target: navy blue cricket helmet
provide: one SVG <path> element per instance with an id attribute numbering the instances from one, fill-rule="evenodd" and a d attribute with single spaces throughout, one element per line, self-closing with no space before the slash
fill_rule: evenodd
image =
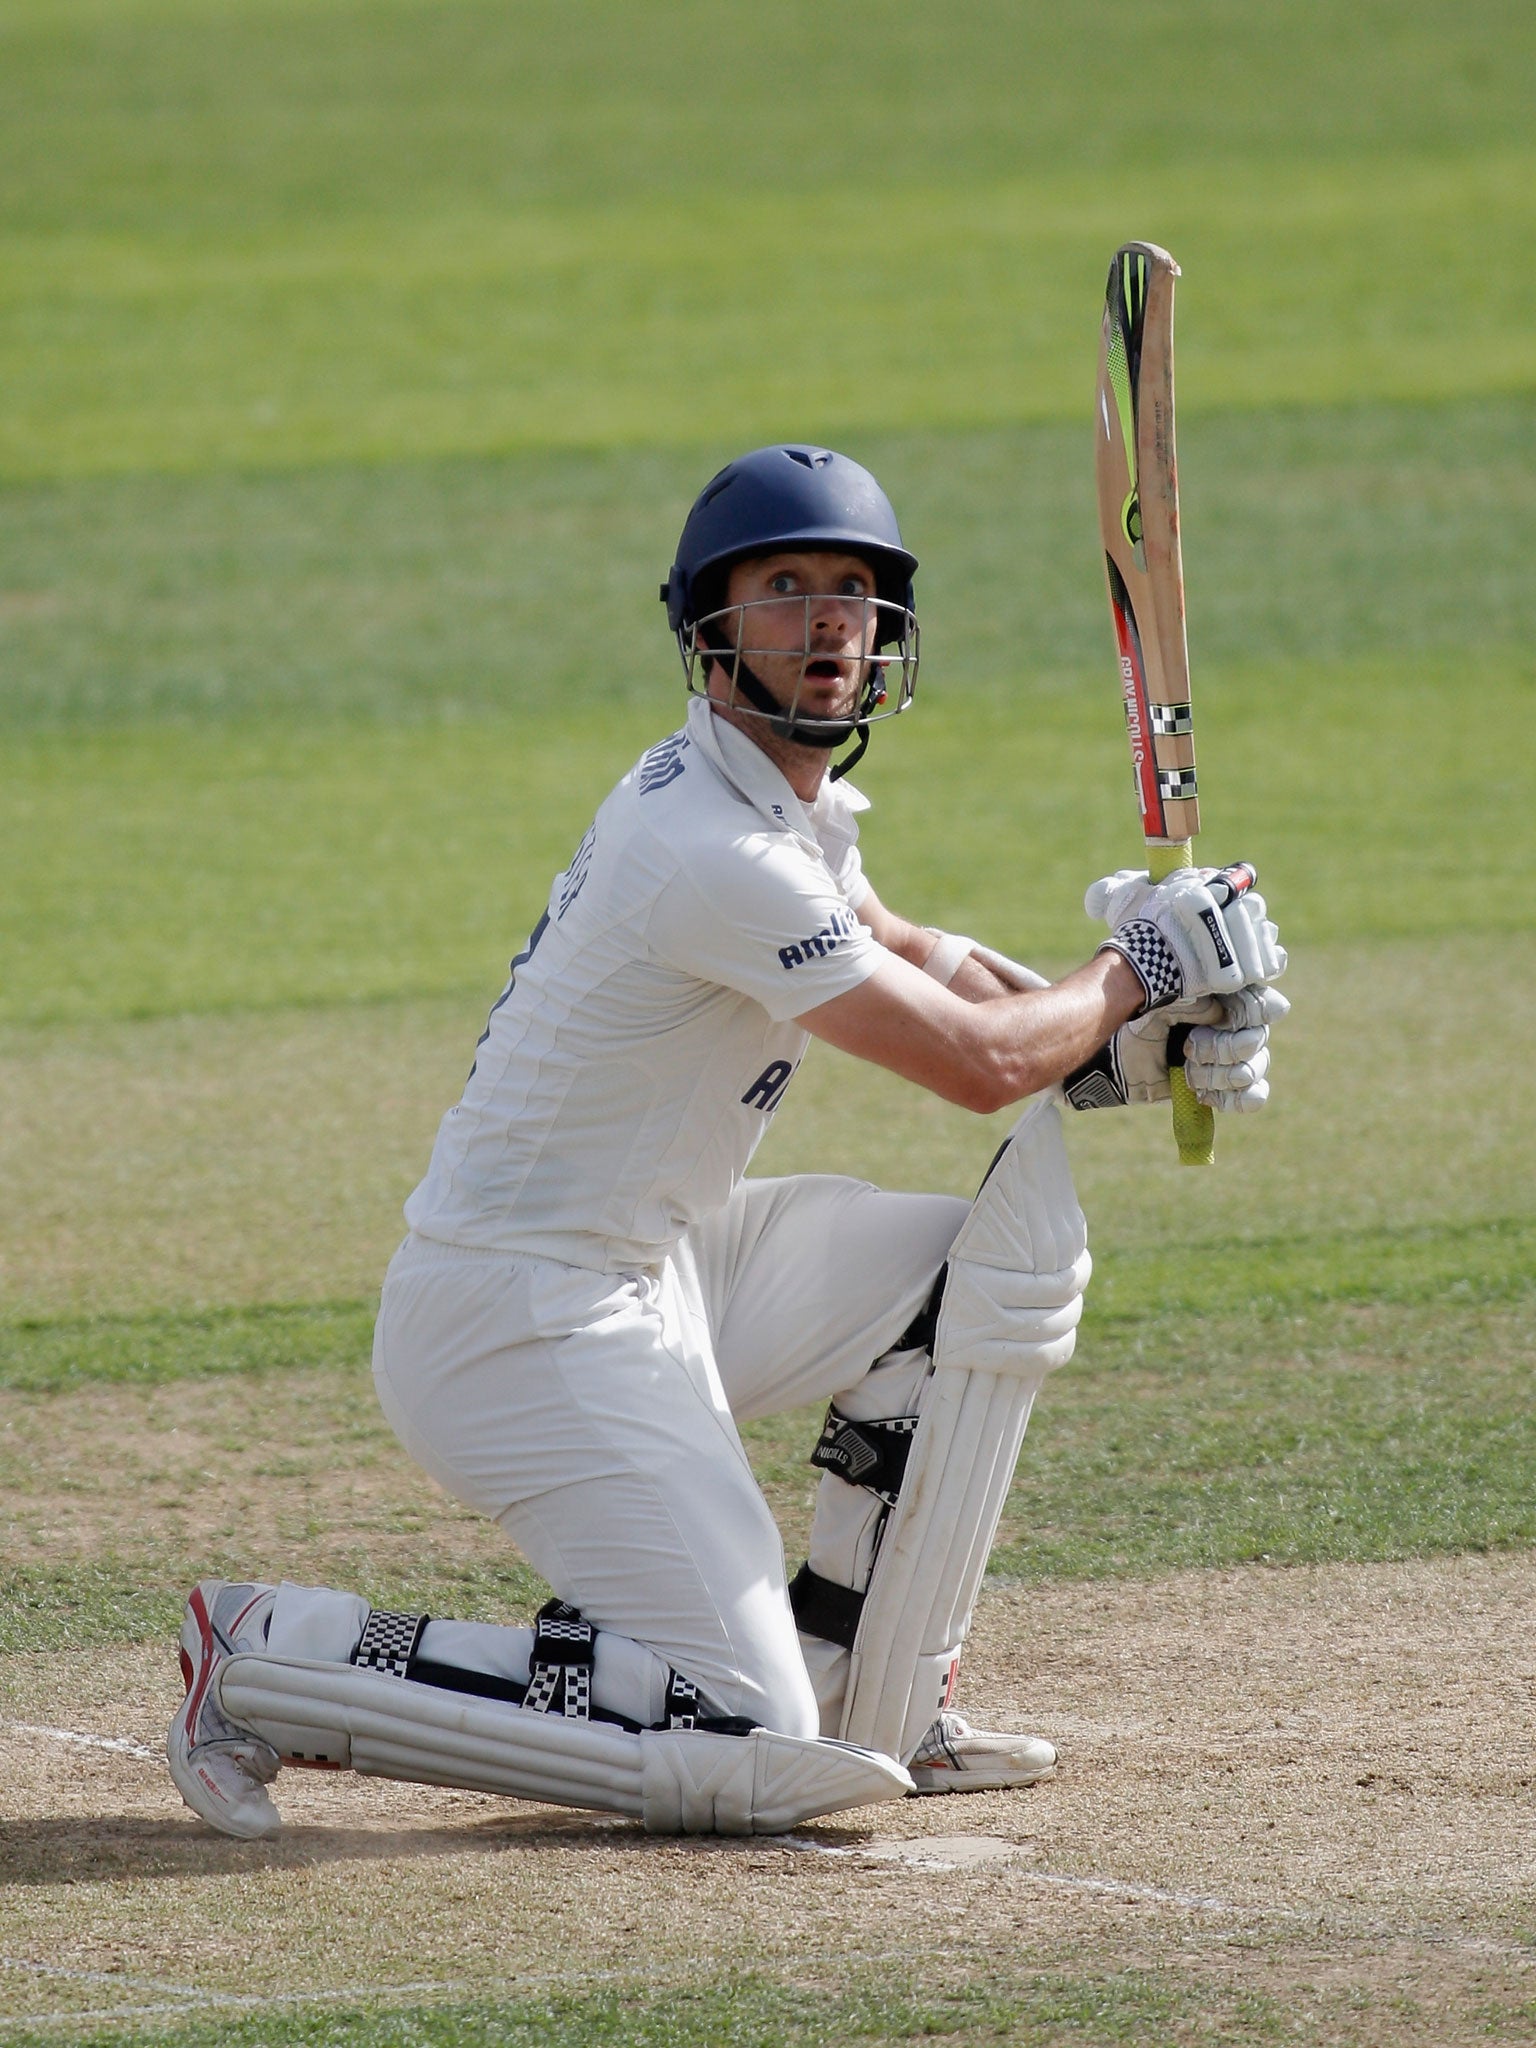
<path id="1" fill-rule="evenodd" d="M 874 476 L 850 458 L 814 445 L 782 444 L 754 450 L 730 463 L 705 486 L 690 511 L 677 546 L 676 559 L 661 593 L 673 631 L 682 636 L 723 602 L 726 571 L 739 559 L 786 550 L 816 548 L 858 555 L 869 562 L 876 576 L 877 595 L 894 609 L 880 612 L 880 644 L 903 638 L 913 606 L 912 580 L 918 560 L 903 544 L 893 508 Z"/>

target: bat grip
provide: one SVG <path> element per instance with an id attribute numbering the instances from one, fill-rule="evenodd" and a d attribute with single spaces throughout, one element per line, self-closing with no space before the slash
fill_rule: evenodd
<path id="1" fill-rule="evenodd" d="M 1169 1062 L 1173 1129 L 1181 1164 L 1186 1165 L 1210 1165 L 1214 1163 L 1214 1113 L 1195 1096 L 1187 1081 L 1181 1059 L 1178 1065 Z M 1149 872 L 1153 882 L 1160 881 L 1176 871 L 1193 865 L 1191 842 L 1187 841 L 1149 843 L 1147 849 Z"/>

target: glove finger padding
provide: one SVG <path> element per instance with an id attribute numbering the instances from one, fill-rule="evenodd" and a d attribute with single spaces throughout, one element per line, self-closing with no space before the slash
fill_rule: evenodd
<path id="1" fill-rule="evenodd" d="M 1230 1030 L 1262 1025 L 1268 1027 L 1277 1023 L 1289 1013 L 1291 1005 L 1287 998 L 1272 986 L 1246 987 L 1234 995 L 1220 998 L 1217 1005 L 1221 1017 L 1203 1017 L 1189 1021 L 1203 1023 L 1224 1023 Z"/>
<path id="2" fill-rule="evenodd" d="M 1254 1081 L 1250 1087 L 1196 1087 L 1196 1099 L 1210 1110 L 1219 1110 L 1223 1116 L 1252 1116 L 1270 1100 L 1270 1083 L 1266 1081 Z"/>
<path id="3" fill-rule="evenodd" d="M 1201 1025 L 1190 1030 L 1185 1048 L 1185 1066 L 1202 1068 L 1250 1062 L 1262 1053 L 1267 1060 L 1268 1027 L 1262 1025 L 1233 1030 L 1220 1026 Z"/>
<path id="4" fill-rule="evenodd" d="M 1245 984 L 1265 984 L 1275 979 L 1284 972 L 1287 962 L 1286 950 L 1278 944 L 1278 928 L 1268 917 L 1264 898 L 1251 889 L 1225 907 L 1226 926 Z"/>
<path id="5" fill-rule="evenodd" d="M 1192 1046 L 1187 1050 L 1184 1064 L 1186 1077 L 1196 1093 L 1241 1090 L 1262 1081 L 1269 1070 L 1270 1056 L 1266 1045 L 1261 1044 L 1245 1055 L 1237 1055 L 1221 1034 L 1213 1034 L 1219 1042 L 1199 1057 Z"/>
<path id="6" fill-rule="evenodd" d="M 1254 1113 L 1263 1108 L 1268 1099 L 1269 1089 L 1267 1081 L 1261 1079 L 1241 1088 L 1230 1089 L 1195 1087 L 1193 1091 L 1200 1102 L 1215 1111 L 1225 1114 L 1245 1114 Z"/>
<path id="7" fill-rule="evenodd" d="M 1152 887 L 1148 871 L 1125 868 L 1094 882 L 1085 893 L 1084 908 L 1089 918 L 1107 923 L 1111 929 L 1139 913 L 1141 904 Z"/>
<path id="8" fill-rule="evenodd" d="M 1185 1076 L 1197 1098 L 1209 1107 L 1228 1113 L 1251 1113 L 1263 1107 L 1268 1098 L 1268 1023 L 1258 1021 L 1241 1023 L 1236 1027 L 1200 1024 L 1189 1031 L 1185 1046 Z M 1254 998 L 1271 992 L 1246 990 L 1224 1001 L 1222 1007 L 1234 1019 L 1261 1015 L 1266 1006 Z"/>

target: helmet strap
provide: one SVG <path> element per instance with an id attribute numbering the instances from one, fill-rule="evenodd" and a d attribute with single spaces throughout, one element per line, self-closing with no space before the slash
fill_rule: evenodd
<path id="1" fill-rule="evenodd" d="M 870 731 L 868 720 L 861 720 L 855 728 L 857 742 L 850 752 L 830 767 L 829 780 L 835 782 L 841 779 L 855 767 L 862 758 L 869 745 Z"/>

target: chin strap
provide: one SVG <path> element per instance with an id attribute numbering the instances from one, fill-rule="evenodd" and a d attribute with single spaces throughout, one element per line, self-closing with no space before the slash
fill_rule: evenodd
<path id="1" fill-rule="evenodd" d="M 854 768 L 862 758 L 868 747 L 870 734 L 868 720 L 861 720 L 855 727 L 857 742 L 850 752 L 830 768 L 829 781 L 837 782 Z"/>

